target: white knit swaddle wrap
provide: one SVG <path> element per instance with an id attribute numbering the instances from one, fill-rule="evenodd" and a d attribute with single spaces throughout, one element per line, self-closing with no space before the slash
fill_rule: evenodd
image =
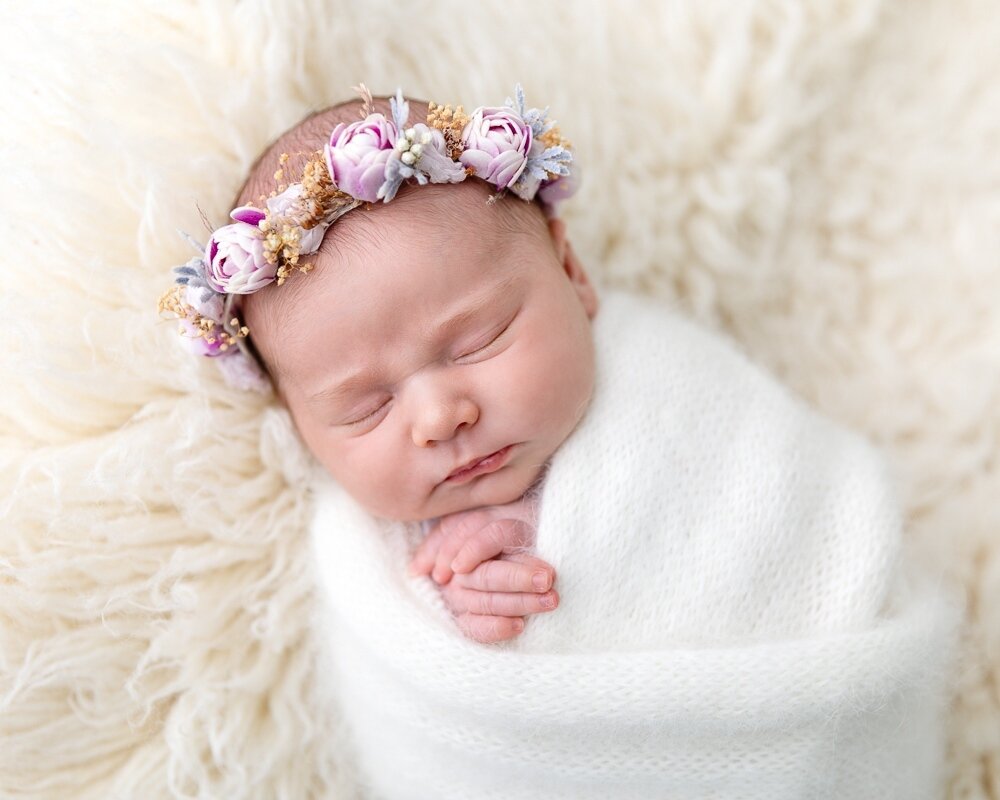
<path id="1" fill-rule="evenodd" d="M 561 602 L 557 611 L 530 617 L 524 634 L 505 646 L 484 646 L 461 637 L 430 580 L 405 576 L 416 526 L 378 522 L 319 470 L 312 533 L 323 600 L 319 616 L 330 688 L 350 732 L 354 755 L 371 797 L 403 798 L 672 798 L 828 798 L 917 800 L 942 796 L 944 734 L 941 718 L 958 619 L 958 605 L 913 570 L 902 554 L 900 513 L 884 463 L 867 441 L 818 415 L 726 341 L 654 301 L 609 289 L 594 322 L 598 378 L 588 413 L 553 458 L 542 491 L 536 553 L 555 567 Z"/>

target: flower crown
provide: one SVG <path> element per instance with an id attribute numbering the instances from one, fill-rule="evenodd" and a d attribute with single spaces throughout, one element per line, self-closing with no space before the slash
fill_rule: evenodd
<path id="1" fill-rule="evenodd" d="M 161 296 L 157 309 L 181 320 L 180 332 L 193 353 L 215 358 L 228 384 L 238 388 L 266 392 L 270 384 L 244 340 L 250 331 L 236 316 L 239 296 L 255 292 L 275 281 L 280 286 L 293 271 L 308 272 L 313 265 L 298 260 L 319 250 L 327 227 L 362 203 L 391 202 L 403 182 L 458 183 L 473 174 L 498 188 L 487 202 L 493 203 L 508 190 L 527 202 L 539 198 L 547 216 L 554 216 L 556 204 L 576 191 L 576 182 L 568 167 L 573 159 L 569 144 L 546 117 L 548 109 L 526 109 L 521 84 L 515 86 L 516 104 L 509 96 L 504 107 L 479 107 L 469 116 L 462 109 L 430 103 L 426 120 L 408 127 L 409 106 L 399 89 L 390 102 L 392 121 L 374 110 L 372 95 L 363 83 L 354 89 L 362 95 L 361 121 L 336 124 L 324 148 L 310 154 L 299 183 L 281 184 L 288 154 L 283 152 L 275 178 L 278 186 L 261 209 L 248 204 L 230 211 L 233 222 L 215 229 L 205 247 L 181 231 L 199 254 L 175 270 L 175 285 Z"/>

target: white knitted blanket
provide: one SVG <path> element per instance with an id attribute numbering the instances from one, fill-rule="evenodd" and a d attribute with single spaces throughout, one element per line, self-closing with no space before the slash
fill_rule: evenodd
<path id="1" fill-rule="evenodd" d="M 536 554 L 554 565 L 562 603 L 556 611 L 531 617 L 522 636 L 502 647 L 477 644 L 460 636 L 429 578 L 408 578 L 405 569 L 418 526 L 375 520 L 320 471 L 312 533 L 323 600 L 318 621 L 325 645 L 323 673 L 350 736 L 351 755 L 368 798 L 672 798 L 822 798 L 912 800 L 943 797 L 944 732 L 939 715 L 946 694 L 958 614 L 954 603 L 904 558 L 900 515 L 885 464 L 866 440 L 820 416 L 727 341 L 655 301 L 608 289 L 594 324 L 598 370 L 594 398 L 583 421 L 553 457 L 541 498 Z"/>

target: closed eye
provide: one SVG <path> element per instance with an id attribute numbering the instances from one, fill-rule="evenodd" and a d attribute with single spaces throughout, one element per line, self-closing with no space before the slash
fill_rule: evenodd
<path id="1" fill-rule="evenodd" d="M 343 423 L 345 426 L 358 426 L 370 421 L 379 415 L 382 411 L 382 410 L 388 406 L 390 401 L 388 400 L 372 411 L 361 418 Z"/>
<path id="2" fill-rule="evenodd" d="M 464 358 L 485 351 L 502 337 L 510 327 L 513 322 L 513 317 L 502 329 L 485 344 L 468 353 L 465 354 L 459 357 Z"/>

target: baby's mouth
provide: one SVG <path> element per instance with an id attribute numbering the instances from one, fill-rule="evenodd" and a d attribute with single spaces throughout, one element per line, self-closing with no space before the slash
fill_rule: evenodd
<path id="1" fill-rule="evenodd" d="M 445 478 L 445 483 L 463 483 L 479 475 L 486 474 L 497 470 L 505 464 L 515 444 L 510 444 L 503 448 L 478 459 L 463 467 L 455 470 Z"/>

